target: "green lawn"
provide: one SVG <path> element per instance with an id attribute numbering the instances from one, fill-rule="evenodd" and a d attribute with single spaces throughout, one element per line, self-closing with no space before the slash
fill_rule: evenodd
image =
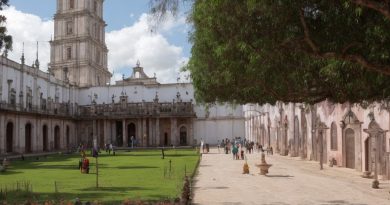
<path id="1" fill-rule="evenodd" d="M 199 158 L 194 150 L 173 150 L 165 151 L 165 159 L 161 159 L 161 150 L 144 150 L 146 151 L 117 152 L 116 156 L 108 155 L 103 151 L 99 157 L 99 188 L 96 188 L 96 179 L 95 158 L 89 157 L 90 161 L 90 174 L 81 174 L 78 168 L 79 155 L 58 155 L 45 158 L 35 159 L 28 159 L 25 161 L 12 161 L 10 166 L 5 173 L 0 173 L 0 189 L 4 190 L 8 189 L 7 202 L 24 202 L 30 198 L 35 201 L 56 200 L 74 200 L 77 196 L 84 202 L 97 200 L 106 204 L 113 204 L 122 202 L 126 199 L 150 201 L 172 199 L 179 197 L 183 184 L 183 178 L 186 170 L 188 176 L 193 173 Z M 9 190 L 16 190 L 19 184 L 20 189 L 24 189 L 23 187 L 26 182 L 31 184 L 33 194 L 21 194 L 21 191 L 11 192 Z M 172 163 L 171 176 L 169 176 L 169 163 L 170 159 Z M 55 182 L 57 186 L 58 193 L 55 192 Z"/>

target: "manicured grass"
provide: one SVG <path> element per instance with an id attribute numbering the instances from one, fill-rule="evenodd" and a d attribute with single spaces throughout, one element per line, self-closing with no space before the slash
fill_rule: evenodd
<path id="1" fill-rule="evenodd" d="M 186 170 L 187 176 L 192 174 L 199 159 L 198 154 L 193 150 L 165 150 L 165 159 L 161 159 L 161 150 L 143 150 L 145 151 L 120 152 L 116 152 L 116 156 L 108 155 L 103 151 L 99 157 L 99 188 L 96 188 L 96 179 L 95 158 L 89 157 L 90 161 L 90 174 L 81 174 L 78 168 L 78 162 L 81 155 L 62 155 L 50 156 L 46 158 L 35 159 L 28 159 L 25 161 L 13 161 L 8 170 L 4 173 L 0 173 L 0 189 L 15 190 L 18 184 L 24 184 L 24 182 L 31 184 L 33 194 L 23 194 L 19 191 L 15 192 L 9 192 L 7 196 L 7 202 L 23 202 L 29 199 L 36 201 L 57 200 L 74 200 L 77 196 L 84 202 L 97 200 L 106 204 L 116 204 L 122 202 L 126 199 L 151 201 L 173 199 L 180 196 L 181 191 L 183 184 L 183 178 Z M 169 176 L 169 160 L 172 164 L 171 167 L 171 176 Z M 58 193 L 55 193 L 55 182 L 57 186 Z"/>

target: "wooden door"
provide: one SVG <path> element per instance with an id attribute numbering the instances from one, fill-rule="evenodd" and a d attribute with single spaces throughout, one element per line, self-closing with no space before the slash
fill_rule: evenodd
<path id="1" fill-rule="evenodd" d="M 354 169 L 355 167 L 355 138 L 354 131 L 351 129 L 347 129 L 345 133 L 345 143 L 346 163 L 346 167 Z"/>

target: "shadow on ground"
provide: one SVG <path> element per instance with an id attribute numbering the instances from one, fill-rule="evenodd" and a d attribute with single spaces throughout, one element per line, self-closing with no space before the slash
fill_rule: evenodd
<path id="1" fill-rule="evenodd" d="M 280 178 L 291 178 L 295 176 L 287 175 L 265 175 L 266 177 L 270 177 L 273 178 L 271 177 Z"/>

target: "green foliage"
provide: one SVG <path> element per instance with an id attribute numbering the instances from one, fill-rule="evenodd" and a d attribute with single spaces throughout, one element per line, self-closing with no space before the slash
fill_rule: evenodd
<path id="1" fill-rule="evenodd" d="M 12 50 L 12 36 L 8 35 L 7 34 L 7 30 L 5 25 L 6 23 L 6 18 L 4 15 L 0 15 L 0 52 L 2 52 L 6 53 L 10 50 Z M 10 0 L 0 0 L 0 12 L 6 6 L 8 6 L 8 1 Z"/>
<path id="2" fill-rule="evenodd" d="M 207 102 L 222 101 L 235 101 L 239 103 L 273 103 L 277 101 L 314 103 L 327 99 L 337 102 L 355 102 L 379 100 L 390 96 L 390 31 L 390 18 L 378 8 L 385 8 L 390 7 L 377 1 L 365 1 L 373 4 L 366 5 L 354 0 L 239 0 L 232 1 L 210 0 L 198 0 L 193 2 L 193 7 L 190 19 L 195 29 L 189 37 L 193 44 L 192 55 L 188 66 L 196 92 L 197 101 Z"/>
<path id="3" fill-rule="evenodd" d="M 147 151 L 116 152 L 116 156 L 109 155 L 102 153 L 99 157 L 99 188 L 95 188 L 95 159 L 90 156 L 90 174 L 81 174 L 78 168 L 79 155 L 63 155 L 53 156 L 39 160 L 26 158 L 26 161 L 12 161 L 8 171 L 0 174 L 0 189 L 7 192 L 6 199 L 9 204 L 17 204 L 29 200 L 37 201 L 41 203 L 48 200 L 73 200 L 78 197 L 83 202 L 96 200 L 108 204 L 118 204 L 122 202 L 126 199 L 136 200 L 157 201 L 168 199 L 174 199 L 180 196 L 184 178 L 184 170 L 186 169 L 188 175 L 194 172 L 200 156 L 193 150 L 165 150 L 165 160 L 161 159 L 161 150 L 145 150 Z M 16 185 L 21 181 L 27 181 L 32 191 L 28 196 L 24 197 Z M 164 168 L 169 166 L 169 160 L 172 160 L 171 175 L 168 179 L 164 177 Z M 0 204 L 3 203 L 0 196 Z"/>

